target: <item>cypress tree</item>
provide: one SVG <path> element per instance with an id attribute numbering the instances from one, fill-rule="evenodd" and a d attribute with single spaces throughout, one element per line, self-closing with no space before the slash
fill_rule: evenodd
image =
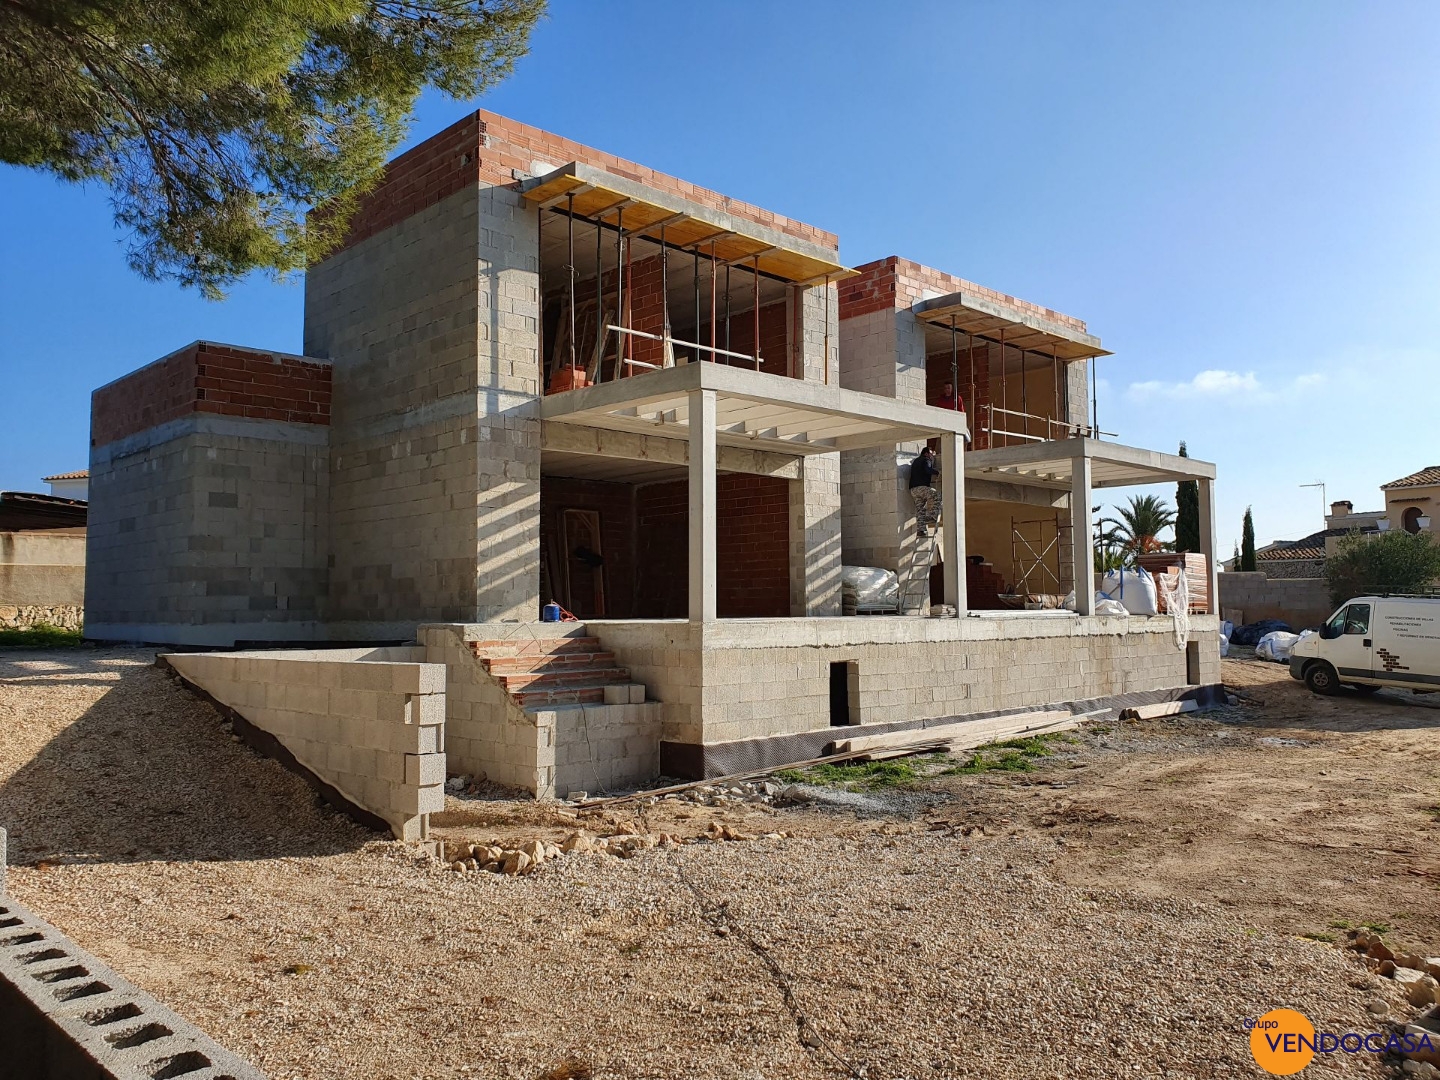
<path id="1" fill-rule="evenodd" d="M 1240 566 L 1240 571 L 1252 571 L 1256 569 L 1255 540 L 1252 510 L 1248 505 L 1243 518 Z"/>
<path id="2" fill-rule="evenodd" d="M 1177 510 L 1175 529 L 1175 551 L 1180 552 L 1197 552 L 1201 550 L 1200 535 L 1199 500 L 1198 481 L 1185 480 L 1178 483 L 1176 496 Z M 1189 457 L 1185 441 L 1179 443 L 1179 456 Z"/>

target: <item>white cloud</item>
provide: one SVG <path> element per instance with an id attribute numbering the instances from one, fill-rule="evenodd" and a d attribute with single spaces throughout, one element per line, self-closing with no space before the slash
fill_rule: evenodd
<path id="1" fill-rule="evenodd" d="M 1191 380 L 1184 382 L 1166 382 L 1155 380 L 1132 383 L 1127 391 L 1130 397 L 1138 399 L 1165 397 L 1177 399 L 1205 397 L 1224 397 L 1242 394 L 1253 395 L 1262 393 L 1261 383 L 1252 372 L 1242 374 L 1234 371 L 1211 369 L 1197 373 Z"/>

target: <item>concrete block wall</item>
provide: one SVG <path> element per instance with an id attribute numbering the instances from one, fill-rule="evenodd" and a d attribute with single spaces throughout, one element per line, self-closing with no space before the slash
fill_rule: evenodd
<path id="1" fill-rule="evenodd" d="M 821 730 L 829 726 L 829 664 L 842 661 L 857 665 L 851 712 L 863 724 L 945 717 L 1188 685 L 1187 651 L 1177 646 L 1171 618 L 1019 616 L 960 620 L 849 620 L 717 625 L 704 639 L 700 742 L 711 743 Z M 1199 674 L 1218 682 L 1218 640 L 1214 616 L 1193 616 L 1190 633 L 1199 650 Z"/>
<path id="2" fill-rule="evenodd" d="M 574 790 L 601 791 L 643 783 L 656 775 L 662 723 L 667 707 L 656 701 L 573 706 L 531 711 L 521 709 L 475 656 L 469 641 L 551 639 L 595 633 L 593 624 L 488 623 L 421 626 L 418 634 L 428 662 L 446 666 L 447 758 L 452 774 L 482 775 L 493 781 L 533 793 L 538 798 L 564 797 Z M 668 625 L 663 623 L 630 623 L 617 625 L 646 629 Z"/>
<path id="3" fill-rule="evenodd" d="M 646 686 L 650 696 L 662 705 L 659 721 L 662 739 L 675 742 L 700 742 L 703 734 L 703 655 L 701 650 L 702 628 L 685 620 L 661 620 L 641 622 L 612 622 L 604 620 L 588 620 L 585 625 L 631 674 L 632 678 Z"/>
<path id="4" fill-rule="evenodd" d="M 237 640 L 312 637 L 326 590 L 328 434 L 331 369 L 321 360 L 199 341 L 94 392 L 92 403 L 86 589 L 89 637 L 231 645 Z"/>
<path id="5" fill-rule="evenodd" d="M 86 580 L 87 636 L 96 639 L 231 645 L 238 641 L 313 638 L 326 593 L 328 429 L 322 425 L 195 412 L 92 449 Z"/>
<path id="6" fill-rule="evenodd" d="M 387 822 L 398 839 L 420 839 L 426 832 L 426 816 L 444 809 L 446 693 L 446 671 L 436 664 L 421 662 L 421 649 L 354 649 L 163 654 L 166 662 L 185 679 L 278 740 L 303 767 L 354 804 Z"/>
<path id="7" fill-rule="evenodd" d="M 1227 572 L 1218 573 L 1220 615 L 1228 619 L 1238 612 L 1246 624 L 1267 619 L 1280 619 L 1290 624 L 1296 631 L 1319 626 L 1334 612 L 1336 605 L 1331 603 L 1328 584 L 1323 578 L 1268 578 L 1264 572 Z"/>
<path id="8" fill-rule="evenodd" d="M 479 289 L 476 250 L 479 226 L 477 193 L 473 185 L 403 219 L 310 268 L 306 278 L 305 349 L 333 361 L 334 385 L 329 483 L 332 542 L 328 618 L 372 627 L 376 636 L 387 635 L 394 624 L 428 618 L 473 619 L 476 605 L 475 567 Z"/>
<path id="9" fill-rule="evenodd" d="M 805 456 L 800 462 L 801 479 L 789 481 L 789 552 L 790 614 L 794 616 L 833 616 L 841 614 L 842 536 L 842 505 L 839 454 Z"/>
<path id="10" fill-rule="evenodd" d="M 553 795 L 555 786 L 553 726 L 543 726 L 537 714 L 523 711 L 482 665 L 467 642 L 478 640 L 498 640 L 515 633 L 546 632 L 540 624 L 426 624 L 418 628 L 417 636 L 428 664 L 443 665 L 446 675 L 446 747 L 450 773 L 458 775 L 484 776 L 499 784 L 526 790 L 542 798 Z"/>
<path id="11" fill-rule="evenodd" d="M 4 830 L 0 830 L 0 1074 L 8 1080 L 137 1080 L 156 1077 L 184 1077 L 188 1080 L 266 1080 L 259 1070 L 215 1042 L 201 1030 L 120 975 L 26 907 L 3 893 Z"/>

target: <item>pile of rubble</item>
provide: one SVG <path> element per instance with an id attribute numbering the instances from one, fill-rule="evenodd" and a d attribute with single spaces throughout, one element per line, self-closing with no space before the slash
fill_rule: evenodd
<path id="1" fill-rule="evenodd" d="M 662 803 L 689 803 L 711 807 L 726 807 L 746 805 L 771 805 L 783 800 L 783 790 L 781 786 L 769 781 L 756 781 L 709 784 L 648 796 L 634 800 L 636 806 L 652 806 Z M 568 797 L 571 802 L 584 803 L 590 798 L 587 791 L 572 791 Z"/>
<path id="2" fill-rule="evenodd" d="M 711 822 L 704 836 L 687 839 L 664 832 L 652 833 L 620 833 L 608 836 L 596 836 L 582 830 L 568 835 L 559 846 L 537 838 L 507 847 L 498 841 L 488 845 L 449 841 L 445 842 L 444 859 L 451 871 L 462 874 L 485 872 L 509 875 L 530 874 L 548 861 L 566 854 L 596 853 L 628 858 L 647 850 L 673 847 L 687 843 L 713 841 L 746 841 L 758 839 L 778 840 L 789 836 L 781 832 L 753 835 L 741 832 L 723 824 Z"/>
<path id="3" fill-rule="evenodd" d="M 1423 958 L 1417 954 L 1392 952 L 1378 933 L 1361 929 L 1350 931 L 1347 936 L 1349 947 L 1361 953 L 1367 966 L 1378 974 L 1394 980 L 1400 987 L 1411 1005 L 1421 1007 L 1440 1003 L 1440 957 Z"/>

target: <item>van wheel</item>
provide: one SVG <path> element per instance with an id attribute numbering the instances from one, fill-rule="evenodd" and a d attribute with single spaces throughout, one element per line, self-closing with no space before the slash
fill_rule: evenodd
<path id="1" fill-rule="evenodd" d="M 1379 691 L 1382 687 L 1372 684 L 1351 684 L 1351 689 L 1358 693 L 1365 695 L 1373 694 Z"/>
<path id="2" fill-rule="evenodd" d="M 1339 683 L 1336 670 L 1329 663 L 1322 661 L 1317 661 L 1306 668 L 1304 674 L 1304 680 L 1307 686 L 1312 692 L 1323 695 L 1335 695 L 1339 689 Z"/>

